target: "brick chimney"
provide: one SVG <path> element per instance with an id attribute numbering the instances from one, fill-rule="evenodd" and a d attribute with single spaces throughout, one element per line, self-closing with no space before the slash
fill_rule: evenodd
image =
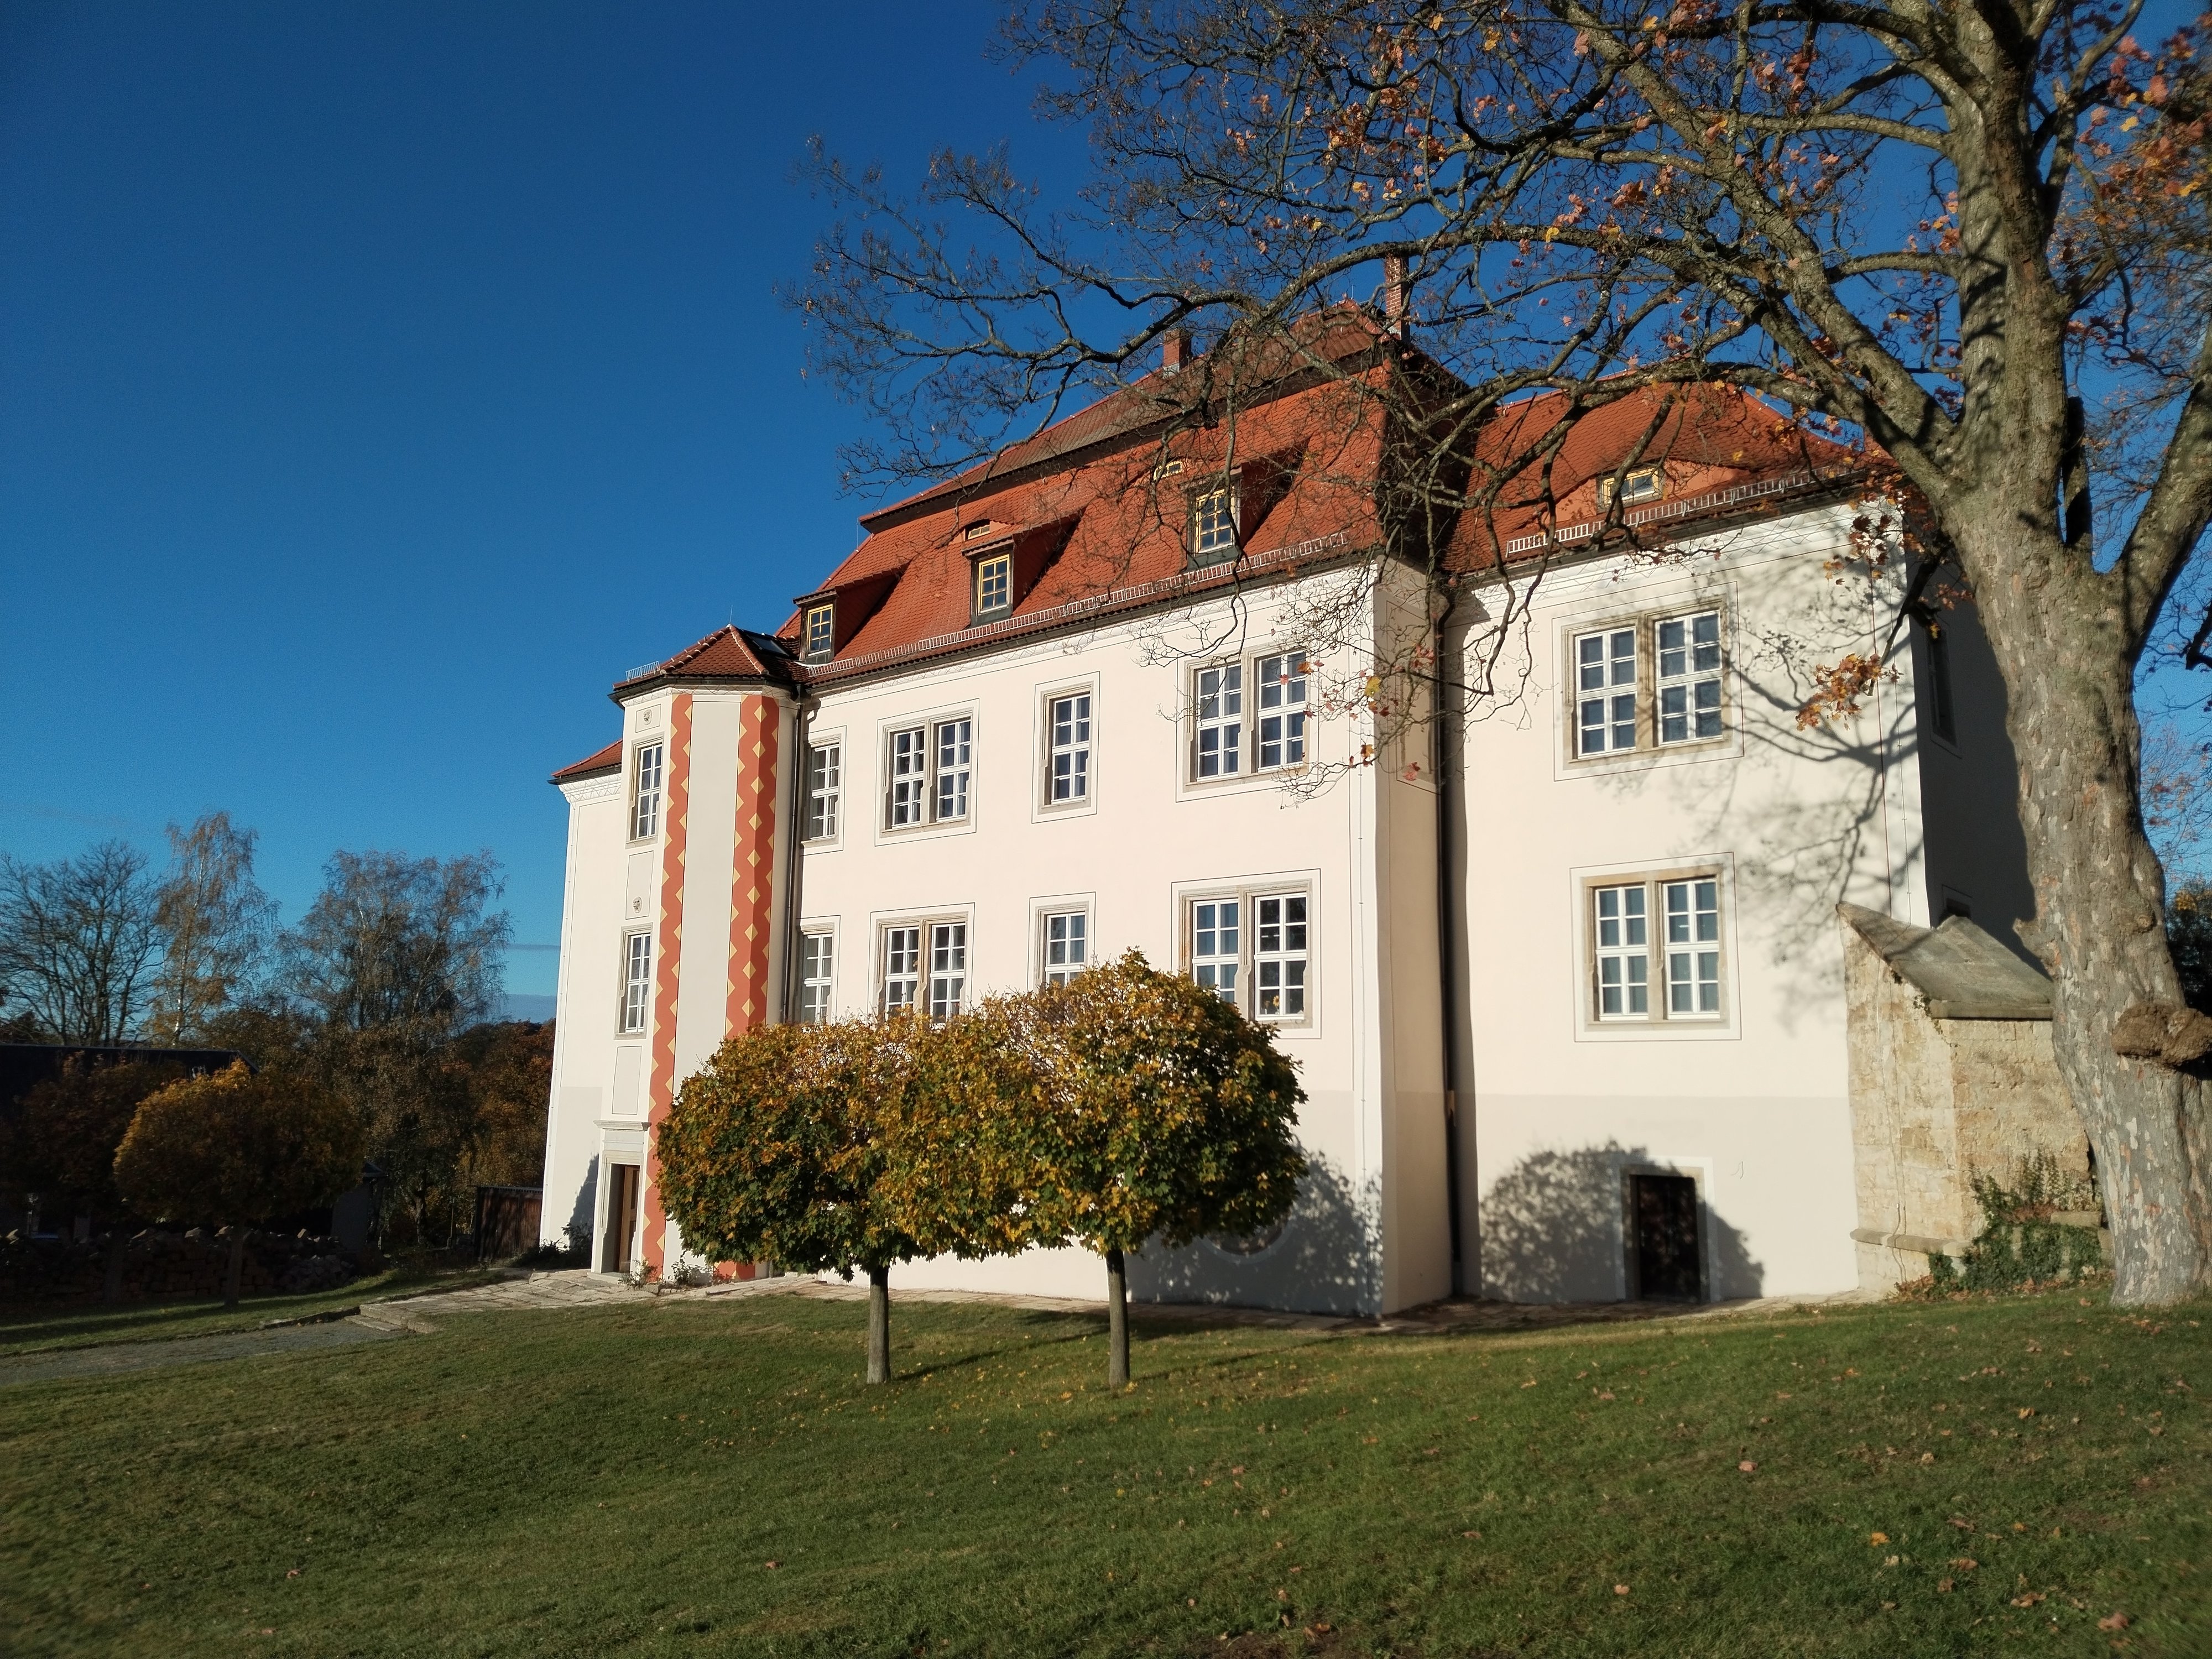
<path id="1" fill-rule="evenodd" d="M 1395 253 L 1385 256 L 1384 262 L 1383 315 L 1386 331 L 1401 339 L 1407 337 L 1408 319 L 1408 288 L 1407 263 L 1404 255 Z"/>
<path id="2" fill-rule="evenodd" d="M 1178 327 L 1170 331 L 1164 337 L 1163 343 L 1162 370 L 1171 374 L 1180 372 L 1193 359 L 1192 337 L 1188 330 Z"/>

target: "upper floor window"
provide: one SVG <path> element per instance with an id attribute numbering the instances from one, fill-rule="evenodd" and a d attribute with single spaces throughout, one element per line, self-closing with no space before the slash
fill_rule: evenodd
<path id="1" fill-rule="evenodd" d="M 969 815 L 973 762 L 972 718 L 964 716 L 892 731 L 888 735 L 886 758 L 885 827 L 897 829 L 963 820 Z"/>
<path id="2" fill-rule="evenodd" d="M 1258 767 L 1262 769 L 1302 765 L 1306 757 L 1307 664 L 1302 652 L 1293 651 L 1264 657 L 1257 663 L 1256 676 L 1259 704 L 1257 719 Z"/>
<path id="3" fill-rule="evenodd" d="M 652 939 L 650 933 L 640 931 L 626 935 L 624 987 L 621 1016 L 621 1030 L 625 1033 L 641 1032 L 645 1029 L 652 988 Z"/>
<path id="4" fill-rule="evenodd" d="M 809 840 L 833 839 L 838 835 L 842 785 L 842 744 L 832 744 L 808 748 L 805 820 L 805 837 Z"/>
<path id="5" fill-rule="evenodd" d="M 1690 613 L 1638 620 L 1573 636 L 1571 647 L 1573 674 L 1572 709 L 1575 754 L 1579 757 L 1695 743 L 1724 735 L 1723 617 L 1717 608 Z"/>
<path id="6" fill-rule="evenodd" d="M 1232 663 L 1200 669 L 1197 673 L 1195 775 L 1201 779 L 1237 775 L 1240 771 L 1243 739 L 1243 687 L 1242 663 Z"/>
<path id="7" fill-rule="evenodd" d="M 1084 910 L 1049 913 L 1043 917 L 1044 938 L 1044 983 L 1054 986 L 1065 985 L 1089 964 L 1088 915 Z"/>
<path id="8" fill-rule="evenodd" d="M 631 834 L 633 839 L 648 839 L 659 832 L 662 795 L 664 746 L 659 741 L 640 746 L 635 753 Z"/>
<path id="9" fill-rule="evenodd" d="M 1617 480 L 1610 476 L 1600 478 L 1598 487 L 1598 502 L 1601 510 L 1611 507 L 1616 498 L 1625 506 L 1657 500 L 1663 495 L 1665 479 L 1662 467 L 1654 465 L 1632 469 Z"/>
<path id="10" fill-rule="evenodd" d="M 1011 603 L 1012 554 L 1000 554 L 978 561 L 976 567 L 975 610 L 979 615 L 990 615 L 1009 610 Z"/>
<path id="11" fill-rule="evenodd" d="M 1599 1021 L 1711 1021 L 1723 1016 L 1721 879 L 1713 872 L 1595 884 L 1589 890 L 1593 980 L 1592 1016 Z"/>
<path id="12" fill-rule="evenodd" d="M 1656 652 L 1658 669 L 1658 741 L 1663 744 L 1721 735 L 1721 654 L 1718 612 L 1708 611 L 1691 616 L 1662 620 L 1656 625 Z"/>
<path id="13" fill-rule="evenodd" d="M 1237 492 L 1233 486 L 1224 484 L 1194 492 L 1191 499 L 1191 550 L 1194 556 L 1201 559 L 1215 558 L 1235 552 L 1237 545 Z"/>
<path id="14" fill-rule="evenodd" d="M 1091 740 L 1091 696 L 1086 691 L 1051 697 L 1048 702 L 1049 751 L 1046 794 L 1048 805 L 1071 805 L 1088 800 Z"/>
<path id="15" fill-rule="evenodd" d="M 1583 635 L 1576 641 L 1578 753 L 1587 755 L 1637 746 L 1637 642 L 1634 627 Z"/>
<path id="16" fill-rule="evenodd" d="M 801 1024 L 824 1024 L 830 1019 L 834 992 L 835 935 L 827 932 L 810 932 L 801 934 L 799 999 L 797 1021 Z"/>
<path id="17" fill-rule="evenodd" d="M 804 648 L 805 656 L 811 659 L 828 658 L 833 652 L 835 629 L 835 606 L 833 603 L 824 603 L 810 607 L 805 611 L 804 619 Z"/>

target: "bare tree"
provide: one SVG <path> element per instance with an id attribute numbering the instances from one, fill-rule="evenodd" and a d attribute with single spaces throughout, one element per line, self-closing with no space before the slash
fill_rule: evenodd
<path id="1" fill-rule="evenodd" d="M 161 950 L 156 895 L 143 855 L 118 841 L 98 845 L 76 859 L 33 865 L 0 854 L 0 1001 L 22 1004 L 48 1042 L 112 1045 L 136 1034 Z"/>
<path id="2" fill-rule="evenodd" d="M 166 946 L 148 1025 L 151 1033 L 171 1043 L 204 1037 L 210 1020 L 249 997 L 262 959 L 270 945 L 276 907 L 257 884 L 252 872 L 257 832 L 234 826 L 227 811 L 204 815 L 186 830 L 172 823 L 167 829 L 173 864 L 160 885 L 158 918 Z"/>
<path id="3" fill-rule="evenodd" d="M 1046 75 L 1045 112 L 1088 125 L 1097 168 L 1080 200 L 1048 211 L 1002 157 L 938 156 L 916 198 L 818 156 L 812 176 L 843 211 L 799 301 L 817 331 L 817 363 L 879 417 L 881 437 L 850 459 L 856 478 L 979 464 L 1036 422 L 1117 386 L 1179 330 L 1211 331 L 1227 384 L 1189 383 L 1192 422 L 1235 425 L 1239 374 L 1269 349 L 1379 405 L 1397 444 L 1383 481 L 1390 518 L 1550 512 L 1550 464 L 1569 425 L 1599 404 L 1703 380 L 1762 397 L 1799 431 L 1852 445 L 1891 506 L 1868 520 L 1869 551 L 1952 559 L 1972 592 L 2004 676 L 2039 914 L 2021 933 L 2056 980 L 2054 1043 L 2103 1172 L 2122 1302 L 2162 1303 L 2212 1284 L 2212 1139 L 2194 1069 L 2212 1053 L 2212 1026 L 2185 1010 L 2161 922 L 2166 896 L 2140 805 L 2133 671 L 2212 517 L 2212 348 L 2206 337 L 2208 90 L 2194 28 L 2148 48 L 2134 38 L 2141 3 L 1992 0 L 1950 8 L 1917 0 L 1683 0 L 1656 9 L 1626 0 L 1206 0 L 1149 8 L 1110 0 L 1042 0 L 1009 26 L 1010 52 Z M 1392 270 L 1380 320 L 1419 343 L 1389 374 L 1318 349 L 1300 321 L 1375 279 Z M 1883 664 L 1861 658 L 1820 665 L 1812 714 L 1848 708 Z M 1430 536 L 1387 548 L 1425 572 L 1440 616 L 1456 588 Z M 2212 635 L 2209 611 L 2177 626 L 2200 656 Z M 1495 691 L 1468 672 L 1460 696 Z"/>

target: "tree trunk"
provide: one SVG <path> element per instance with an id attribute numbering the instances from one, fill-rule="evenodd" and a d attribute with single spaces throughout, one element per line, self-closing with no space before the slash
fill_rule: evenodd
<path id="1" fill-rule="evenodd" d="M 1955 538 L 2007 680 L 2008 727 L 2020 769 L 2020 807 L 2038 914 L 2019 931 L 2055 981 L 2052 1038 L 2057 1062 L 2092 1143 L 2115 1250 L 2114 1301 L 2125 1305 L 2163 1304 L 2193 1294 L 2212 1282 L 2212 1206 L 2206 1184 L 2212 1158 L 2200 1082 L 2174 1066 L 2186 1059 L 2123 1057 L 2113 1045 L 2124 1014 L 2145 1006 L 2179 1013 L 2182 999 L 2164 928 L 2164 874 L 2144 833 L 2138 799 L 2139 728 L 2132 696 L 2133 660 L 2116 607 L 2082 553 L 2021 522 L 2027 514 L 1981 515 L 2006 544 L 1989 543 L 1977 559 L 1970 534 Z"/>
<path id="2" fill-rule="evenodd" d="M 234 1230 L 224 1285 L 224 1301 L 226 1308 L 235 1309 L 240 1304 L 242 1277 L 242 1261 L 244 1247 L 244 1229 Z"/>
<path id="3" fill-rule="evenodd" d="M 870 1288 L 867 1337 L 866 1383 L 872 1384 L 888 1383 L 891 1379 L 890 1350 L 890 1307 L 888 1288 L 888 1265 L 871 1267 L 868 1270 Z"/>
<path id="4" fill-rule="evenodd" d="M 1123 1252 L 1118 1249 L 1109 1249 L 1106 1253 L 1108 1270 L 1109 1361 L 1109 1389 L 1119 1392 L 1128 1388 L 1130 1378 L 1129 1353 L 1126 1299 L 1126 1270 Z"/>
<path id="5" fill-rule="evenodd" d="M 112 1231 L 109 1247 L 106 1255 L 103 1300 L 109 1304 L 120 1302 L 124 1279 L 128 1238 L 126 1232 L 118 1225 Z"/>

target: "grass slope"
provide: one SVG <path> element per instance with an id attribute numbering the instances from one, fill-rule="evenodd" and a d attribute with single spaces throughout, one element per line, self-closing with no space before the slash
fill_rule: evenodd
<path id="1" fill-rule="evenodd" d="M 1259 1655 L 1305 1653 L 1778 1656 L 2212 1653 L 2212 1510 L 2203 1308 L 2143 1321 L 2066 1296 L 1506 1336 L 1372 1337 L 1241 1328 L 1144 1330 L 1134 1393 L 1108 1398 L 1098 1322 L 969 1304 L 896 1308 L 897 1384 L 863 1389 L 859 1309 L 786 1297 L 454 1317 L 437 1334 L 327 1353 L 0 1391 L 0 1648 L 13 1655 Z"/>

